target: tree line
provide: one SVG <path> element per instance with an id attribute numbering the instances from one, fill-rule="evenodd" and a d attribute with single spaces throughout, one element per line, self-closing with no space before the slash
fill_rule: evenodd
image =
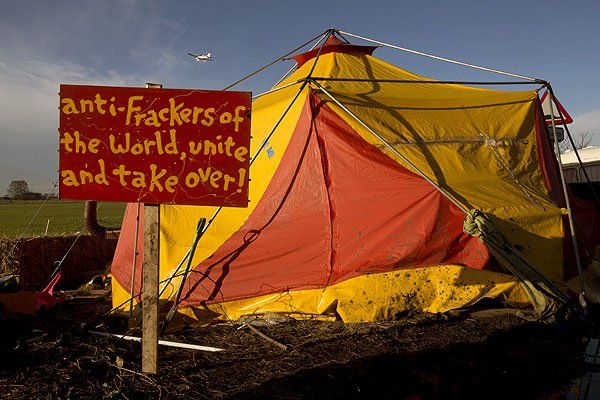
<path id="1" fill-rule="evenodd" d="M 5 197 L 6 198 L 14 200 L 42 200 L 48 198 L 56 198 L 57 196 L 53 194 L 33 192 L 29 190 L 29 187 L 27 182 L 23 180 L 13 180 L 9 185 Z"/>

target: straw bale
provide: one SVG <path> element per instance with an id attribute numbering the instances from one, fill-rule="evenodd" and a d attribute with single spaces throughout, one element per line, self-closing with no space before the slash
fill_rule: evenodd
<path id="1" fill-rule="evenodd" d="M 43 236 L 18 239 L 14 238 L 0 238 L 0 274 L 19 274 L 22 288 L 28 290 L 38 290 L 43 288 L 55 267 L 55 263 L 61 260 L 73 243 L 75 244 L 62 265 L 63 277 L 61 284 L 62 288 L 74 288 L 81 284 L 94 273 L 104 271 L 112 259 L 116 247 L 117 239 L 101 239 L 87 234 L 79 236 L 75 235 L 61 236 Z"/>

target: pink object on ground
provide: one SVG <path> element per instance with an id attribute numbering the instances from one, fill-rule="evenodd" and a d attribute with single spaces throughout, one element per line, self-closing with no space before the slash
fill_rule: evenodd
<path id="1" fill-rule="evenodd" d="M 45 288 L 40 292 L 35 295 L 36 300 L 36 304 L 35 308 L 37 312 L 44 310 L 48 310 L 56 304 L 62 300 L 59 298 L 55 298 L 54 293 L 54 289 L 56 285 L 60 280 L 62 276 L 62 272 L 58 272 Z"/>

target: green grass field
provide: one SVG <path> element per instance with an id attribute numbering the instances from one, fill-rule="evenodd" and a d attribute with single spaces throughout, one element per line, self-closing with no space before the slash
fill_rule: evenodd
<path id="1" fill-rule="evenodd" d="M 43 201 L 20 201 L 0 202 L 0 236 L 18 237 L 23 236 L 38 236 L 44 234 L 48 223 L 48 234 L 71 234 L 84 230 L 83 220 L 84 202 L 51 200 L 42 205 Z M 98 204 L 98 219 L 100 224 L 107 227 L 120 227 L 125 207 L 124 203 L 103 202 Z M 32 220 L 37 211 L 37 216 Z M 31 220 L 31 225 L 26 229 Z"/>

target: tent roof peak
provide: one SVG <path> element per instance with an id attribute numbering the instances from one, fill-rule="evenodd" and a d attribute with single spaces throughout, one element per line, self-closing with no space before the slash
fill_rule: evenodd
<path id="1" fill-rule="evenodd" d="M 297 66 L 298 68 L 311 59 L 315 58 L 320 52 L 321 55 L 334 52 L 347 54 L 364 55 L 371 55 L 379 46 L 363 46 L 345 42 L 340 39 L 333 33 L 322 46 L 319 46 L 307 52 L 301 53 L 291 58 L 297 62 Z"/>

